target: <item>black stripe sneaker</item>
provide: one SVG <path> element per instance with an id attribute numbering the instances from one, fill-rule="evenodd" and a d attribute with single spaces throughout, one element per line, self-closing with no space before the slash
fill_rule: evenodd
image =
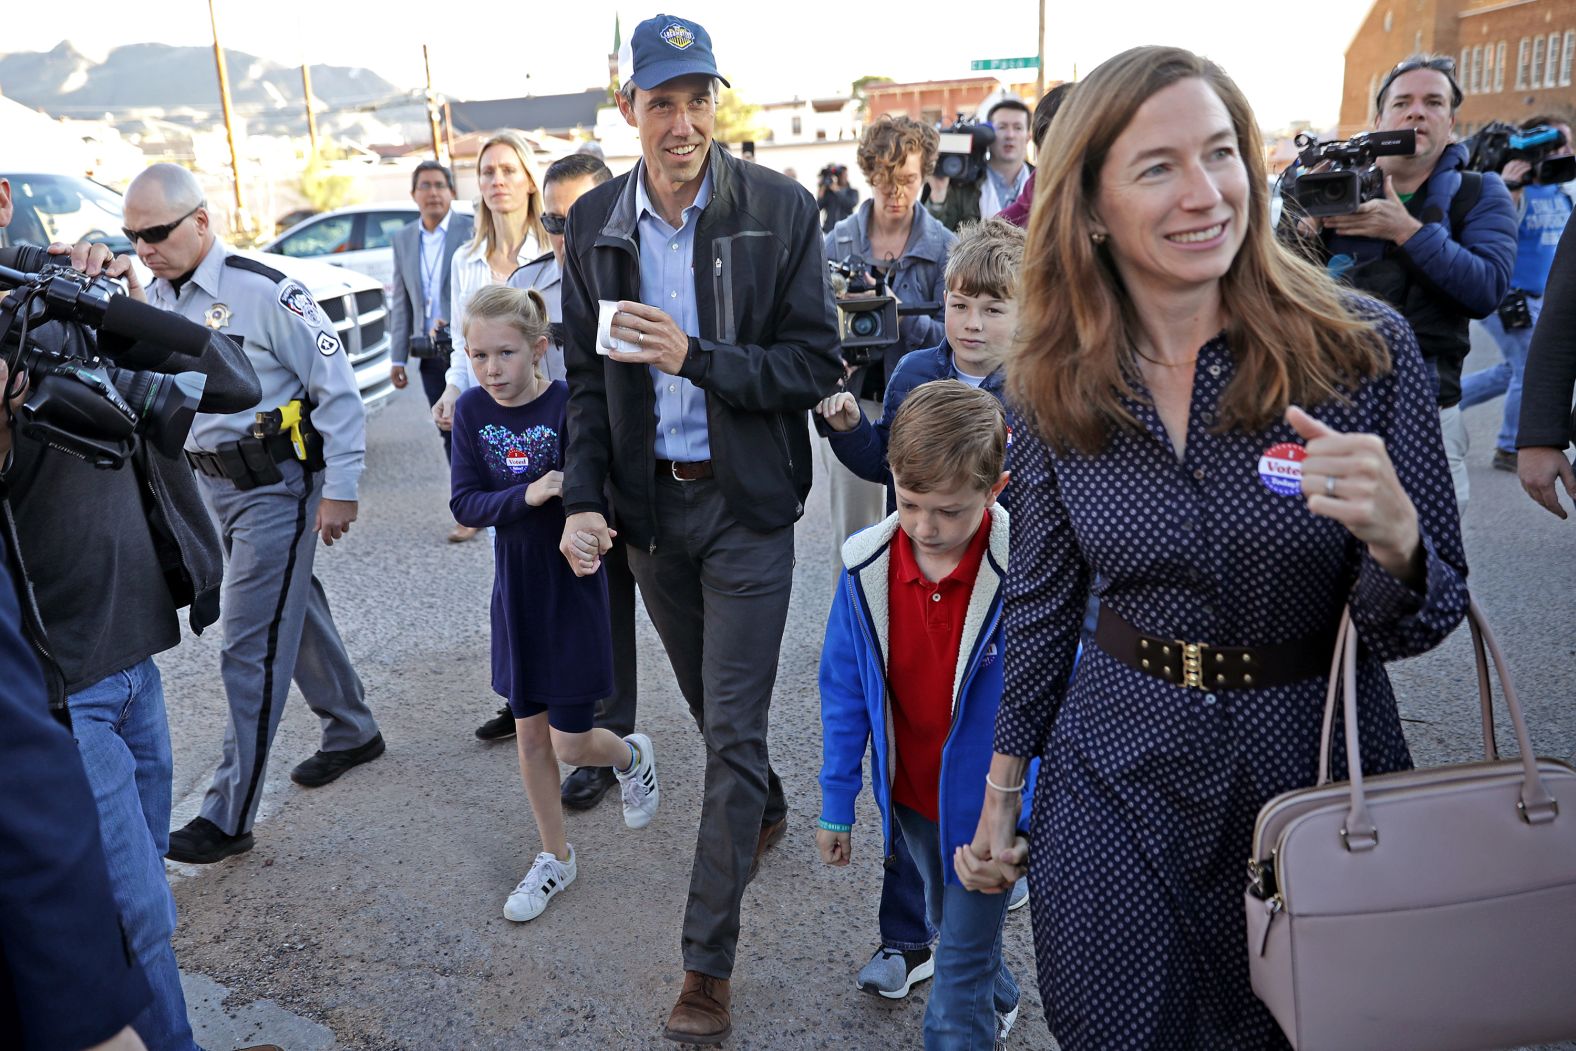
<path id="1" fill-rule="evenodd" d="M 504 918 L 517 922 L 527 922 L 544 912 L 550 900 L 576 879 L 577 865 L 575 852 L 571 843 L 568 860 L 560 860 L 551 852 L 545 851 L 537 855 L 531 868 L 508 897 L 504 909 Z"/>
<path id="2" fill-rule="evenodd" d="M 660 793 L 654 766 L 654 751 L 650 737 L 642 733 L 633 733 L 622 739 L 636 751 L 638 758 L 629 772 L 613 771 L 621 785 L 624 819 L 627 827 L 638 830 L 649 825 L 658 808 Z"/>

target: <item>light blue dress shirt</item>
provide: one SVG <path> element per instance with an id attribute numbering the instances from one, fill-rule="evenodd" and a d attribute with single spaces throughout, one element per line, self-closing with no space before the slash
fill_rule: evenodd
<path id="1" fill-rule="evenodd" d="M 447 213 L 436 229 L 429 231 L 423 226 L 420 230 L 419 251 L 424 297 L 426 306 L 425 327 L 428 332 L 432 330 L 437 319 L 442 316 L 444 304 L 439 303 L 444 263 L 443 250 L 451 213 Z"/>
<path id="2" fill-rule="evenodd" d="M 682 212 L 680 228 L 676 230 L 663 219 L 653 205 L 644 184 L 645 165 L 641 161 L 635 174 L 640 276 L 640 301 L 666 311 L 689 337 L 699 337 L 693 256 L 699 215 L 709 202 L 713 186 L 708 166 L 693 204 Z M 656 398 L 657 425 L 655 457 L 684 463 L 711 459 L 705 392 L 683 377 L 671 376 L 649 365 Z"/>

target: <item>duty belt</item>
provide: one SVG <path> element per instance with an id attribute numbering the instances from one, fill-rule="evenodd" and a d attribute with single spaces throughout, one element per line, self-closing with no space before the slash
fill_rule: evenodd
<path id="1" fill-rule="evenodd" d="M 277 465 L 282 462 L 297 459 L 289 437 L 280 435 L 264 439 L 246 438 L 219 445 L 214 452 L 186 450 L 185 457 L 194 470 L 207 477 L 227 480 L 235 484 L 238 489 L 248 490 L 259 485 L 272 484 L 281 480 L 283 476 Z"/>
<path id="2" fill-rule="evenodd" d="M 1203 690 L 1279 687 L 1329 672 L 1336 638 L 1335 628 L 1285 643 L 1256 647 L 1232 647 L 1145 634 L 1132 626 L 1106 605 L 1101 605 L 1094 639 L 1098 647 L 1135 670 L 1178 686 Z"/>

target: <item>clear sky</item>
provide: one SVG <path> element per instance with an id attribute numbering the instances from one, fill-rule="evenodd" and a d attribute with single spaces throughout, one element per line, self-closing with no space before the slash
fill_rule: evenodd
<path id="1" fill-rule="evenodd" d="M 368 67 L 402 88 L 422 83 L 421 44 L 431 47 L 434 86 L 455 99 L 475 99 L 576 91 L 604 83 L 616 11 L 626 34 L 654 10 L 603 0 L 515 0 L 501 4 L 346 0 L 216 0 L 224 45 L 286 64 L 313 62 Z M 855 2 L 773 4 L 765 0 L 683 0 L 668 11 L 701 22 L 711 32 L 721 71 L 750 102 L 841 93 L 862 74 L 909 80 L 968 75 L 970 59 L 1034 55 L 1038 0 Z M 1338 113 L 1344 52 L 1373 0 L 1325 0 L 1319 4 L 1285 5 L 1234 0 L 1047 0 L 1047 79 L 1068 79 L 1129 46 L 1160 42 L 1188 47 L 1217 59 L 1247 92 L 1263 125 L 1276 128 L 1299 118 L 1332 125 Z M 181 45 L 212 44 L 207 0 L 160 0 L 139 4 L 106 0 L 70 0 L 63 6 L 15 0 L 0 27 L 0 52 L 48 50 L 65 38 L 89 55 L 101 55 L 119 44 L 150 41 Z"/>

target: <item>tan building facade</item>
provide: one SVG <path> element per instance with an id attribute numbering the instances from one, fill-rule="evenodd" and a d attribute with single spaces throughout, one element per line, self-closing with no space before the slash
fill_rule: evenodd
<path id="1" fill-rule="evenodd" d="M 1519 121 L 1548 112 L 1565 115 L 1576 114 L 1576 0 L 1376 0 L 1347 50 L 1339 133 L 1344 136 L 1373 125 L 1375 93 L 1384 76 L 1396 63 L 1417 52 L 1444 53 L 1457 60 L 1457 76 L 1465 96 L 1458 114 L 1457 135 L 1467 135 L 1491 120 Z"/>

